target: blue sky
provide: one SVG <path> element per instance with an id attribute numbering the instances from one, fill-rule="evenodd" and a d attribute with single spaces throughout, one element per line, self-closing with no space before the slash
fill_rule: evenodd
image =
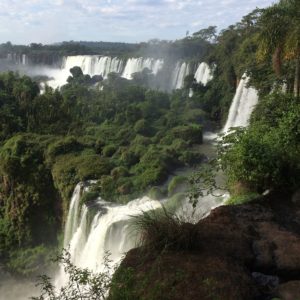
<path id="1" fill-rule="evenodd" d="M 272 0 L 151 0 L 0 0 L 0 43 L 10 41 L 14 43 L 27 44 L 34 42 L 49 43 L 67 40 L 111 41 L 134 42 L 146 41 L 153 38 L 173 40 L 185 36 L 187 29 L 191 33 L 214 24 L 222 29 L 240 20 L 245 15 L 257 7 L 263 8 L 275 2 Z"/>

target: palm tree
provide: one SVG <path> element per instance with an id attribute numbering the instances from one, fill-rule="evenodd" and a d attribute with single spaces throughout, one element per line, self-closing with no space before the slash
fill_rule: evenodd
<path id="1" fill-rule="evenodd" d="M 294 87 L 294 95 L 299 98 L 300 62 L 300 0 L 281 0 L 279 3 L 263 10 L 261 17 L 258 23 L 260 27 L 260 31 L 258 37 L 259 45 L 257 55 L 259 60 L 264 60 L 268 58 L 270 53 L 273 54 L 273 67 L 276 74 L 280 76 L 283 61 L 294 61 L 295 66 Z"/>

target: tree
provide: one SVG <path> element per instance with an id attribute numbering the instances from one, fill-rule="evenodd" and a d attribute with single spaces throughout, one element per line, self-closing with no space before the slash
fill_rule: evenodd
<path id="1" fill-rule="evenodd" d="M 206 41 L 214 41 L 217 35 L 216 36 L 216 31 L 217 27 L 215 26 L 209 26 L 208 28 L 202 29 L 197 32 L 193 33 L 193 37 L 196 38 L 200 38 Z"/>
<path id="2" fill-rule="evenodd" d="M 258 36 L 259 46 L 257 54 L 258 60 L 263 61 L 269 58 L 270 53 L 273 54 L 273 68 L 277 75 L 280 76 L 282 68 L 283 61 L 294 61 L 295 68 L 294 85 L 294 94 L 297 98 L 299 95 L 299 83 L 300 77 L 299 73 L 300 63 L 300 2 L 297 0 L 281 0 L 279 3 L 263 10 L 261 17 L 258 22 L 260 29 L 259 35 Z"/>
<path id="3" fill-rule="evenodd" d="M 64 250 L 61 256 L 58 256 L 57 261 L 61 262 L 68 277 L 68 281 L 65 286 L 62 287 L 58 290 L 51 282 L 51 278 L 45 275 L 41 276 L 38 284 L 41 289 L 41 295 L 37 297 L 32 297 L 31 300 L 68 300 L 72 299 L 77 300 L 89 299 L 90 300 L 104 300 L 106 297 L 111 284 L 111 275 L 112 267 L 110 266 L 109 253 L 104 258 L 104 272 L 94 273 L 87 269 L 80 268 L 74 265 L 71 260 L 71 256 L 68 251 Z"/>

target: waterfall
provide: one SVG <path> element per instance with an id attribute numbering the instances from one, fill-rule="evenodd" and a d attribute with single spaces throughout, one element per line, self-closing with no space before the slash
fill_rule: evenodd
<path id="1" fill-rule="evenodd" d="M 100 75 L 106 78 L 108 74 L 112 72 L 121 73 L 123 66 L 123 61 L 116 57 L 112 58 L 112 57 L 92 55 L 80 55 L 76 56 L 69 56 L 65 58 L 63 66 L 63 70 L 69 72 L 70 69 L 75 66 L 79 66 L 82 69 L 83 73 L 92 76 L 96 75 Z"/>
<path id="2" fill-rule="evenodd" d="M 132 217 L 140 214 L 144 211 L 160 208 L 162 207 L 161 202 L 151 199 L 146 196 L 132 201 L 125 205 L 121 205 L 104 201 L 101 199 L 95 199 L 92 204 L 86 205 L 80 203 L 82 194 L 89 189 L 86 183 L 79 183 L 75 188 L 71 200 L 65 228 L 64 247 L 68 249 L 71 255 L 72 262 L 79 267 L 86 268 L 86 267 L 95 272 L 99 272 L 103 271 L 105 253 L 109 251 L 112 266 L 120 261 L 124 253 L 136 246 L 138 241 L 137 237 L 132 228 L 131 223 Z M 60 286 L 67 281 L 66 273 L 61 269 L 56 279 L 57 286 Z"/>
<path id="3" fill-rule="evenodd" d="M 177 62 L 174 70 L 172 75 L 171 84 L 171 89 L 180 89 L 182 88 L 184 84 L 184 80 L 187 75 L 189 75 L 190 71 L 190 68 L 188 63 L 184 62 Z"/>
<path id="4" fill-rule="evenodd" d="M 148 68 L 155 76 L 162 67 L 163 65 L 163 60 L 150 58 L 145 58 L 139 57 L 141 58 L 129 58 L 126 63 L 126 65 L 122 74 L 122 77 L 130 80 L 131 79 L 133 74 L 138 72 L 142 72 L 145 68 Z"/>
<path id="5" fill-rule="evenodd" d="M 97 75 L 101 75 L 105 80 L 109 73 L 113 72 L 121 74 L 123 67 L 123 60 L 116 57 L 101 56 L 95 55 L 79 55 L 75 56 L 70 56 L 64 57 L 61 69 L 59 70 L 54 70 L 49 73 L 55 79 L 48 81 L 48 85 L 54 88 L 59 87 L 67 83 L 67 78 L 71 75 L 69 70 L 74 67 L 78 66 L 82 69 L 83 73 L 92 76 Z"/>
<path id="6" fill-rule="evenodd" d="M 27 58 L 26 54 L 22 54 L 22 64 L 25 65 L 27 64 Z"/>
<path id="7" fill-rule="evenodd" d="M 76 56 L 68 56 L 64 58 L 61 70 L 53 75 L 54 79 L 48 82 L 49 85 L 55 88 L 66 84 L 67 79 L 70 75 L 69 70 L 73 67 L 78 66 L 82 69 L 83 73 L 92 76 L 97 75 L 101 75 L 105 79 L 107 78 L 108 74 L 112 72 L 120 74 L 124 78 L 128 79 L 132 79 L 132 75 L 137 72 L 140 72 L 147 68 L 155 74 L 162 68 L 163 64 L 163 60 L 156 59 L 150 58 L 129 58 L 125 65 L 123 60 L 117 57 L 102 56 L 94 55 L 80 55 Z"/>
<path id="8" fill-rule="evenodd" d="M 197 69 L 194 77 L 198 84 L 199 83 L 201 82 L 204 86 L 205 85 L 213 78 L 211 73 L 211 69 L 209 67 L 207 63 L 203 62 L 201 62 L 198 67 Z"/>
<path id="9" fill-rule="evenodd" d="M 213 79 L 212 72 L 208 64 L 204 62 L 201 62 L 198 66 L 198 67 L 194 76 L 195 79 L 197 83 L 201 83 L 205 86 L 209 81 Z M 193 89 L 191 88 L 190 87 L 189 93 L 189 97 L 192 97 L 194 93 Z"/>
<path id="10" fill-rule="evenodd" d="M 81 198 L 82 188 L 83 188 L 82 183 L 79 183 L 75 188 L 71 199 L 69 211 L 65 227 L 64 238 L 64 247 L 68 246 L 69 243 L 72 237 L 76 231 L 78 226 L 79 218 L 78 213 L 79 215 L 80 196 Z"/>
<path id="11" fill-rule="evenodd" d="M 251 87 L 247 87 L 248 82 L 250 78 L 244 74 L 241 79 L 232 102 L 229 112 L 228 116 L 227 121 L 223 129 L 223 132 L 227 132 L 231 127 L 236 127 L 240 126 L 245 127 L 249 124 L 250 117 L 254 108 L 258 101 L 258 94 L 255 89 Z"/>
<path id="12" fill-rule="evenodd" d="M 168 201 L 173 201 L 172 198 L 161 201 L 151 199 L 146 196 L 131 201 L 125 205 L 118 204 L 105 201 L 100 198 L 94 200 L 86 205 L 81 203 L 81 198 L 84 193 L 89 190 L 90 181 L 85 183 L 79 183 L 75 188 L 71 200 L 65 228 L 64 246 L 70 253 L 72 262 L 77 266 L 83 268 L 89 268 L 91 271 L 98 272 L 104 271 L 104 261 L 107 251 L 110 253 L 111 266 L 118 264 L 126 252 L 138 245 L 139 240 L 138 235 L 133 229 L 132 223 L 132 218 L 141 214 L 146 211 L 162 208 L 163 201 L 168 205 Z M 220 205 L 226 195 L 220 195 L 220 197 L 215 197 L 211 195 L 206 196 L 200 199 L 196 208 L 196 213 L 192 211 L 192 207 L 187 198 L 181 202 L 177 204 L 177 214 L 186 222 L 196 222 L 208 214 L 212 208 Z M 59 287 L 65 284 L 68 279 L 62 267 L 59 273 L 56 277 L 55 286 Z"/>

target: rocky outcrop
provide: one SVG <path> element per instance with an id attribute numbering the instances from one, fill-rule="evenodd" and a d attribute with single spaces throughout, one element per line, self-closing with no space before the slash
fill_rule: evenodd
<path id="1" fill-rule="evenodd" d="M 163 251 L 159 253 L 147 255 L 140 249 L 134 249 L 128 253 L 115 277 L 116 281 L 126 288 L 120 277 L 121 270 L 128 269 L 133 270 L 130 290 L 132 299 L 218 299 L 222 300 L 249 299 L 268 299 L 279 298 L 283 300 L 300 300 L 300 205 L 291 202 L 287 196 L 271 195 L 254 203 L 235 206 L 223 206 L 216 209 L 207 217 L 194 226 L 193 230 L 197 229 L 197 240 L 193 249 L 189 251 Z M 116 299 L 112 292 L 111 299 Z"/>

